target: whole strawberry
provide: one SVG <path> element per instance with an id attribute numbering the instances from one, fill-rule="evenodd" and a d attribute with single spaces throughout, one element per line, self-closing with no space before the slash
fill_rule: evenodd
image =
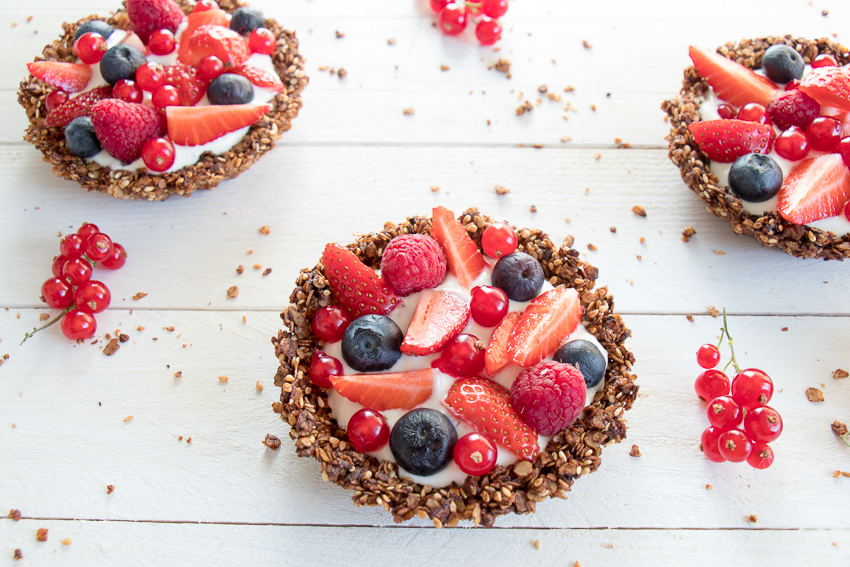
<path id="1" fill-rule="evenodd" d="M 133 30 L 146 45 L 151 33 L 157 30 L 167 29 L 175 33 L 184 16 L 183 10 L 172 0 L 126 0 L 126 6 Z"/>
<path id="2" fill-rule="evenodd" d="M 553 435 L 570 425 L 584 408 L 586 400 L 586 385 L 582 373 L 572 365 L 550 361 L 545 361 L 521 372 L 511 387 L 510 399 L 513 406 L 527 424 L 540 435 Z"/>
<path id="3" fill-rule="evenodd" d="M 385 249 L 381 263 L 382 277 L 399 295 L 406 296 L 414 292 L 436 287 L 442 283 L 445 278 L 447 264 L 446 257 L 440 245 L 431 236 L 420 234 L 407 234 L 394 237 Z"/>
<path id="4" fill-rule="evenodd" d="M 95 104 L 91 112 L 91 119 L 98 139 L 109 154 L 125 163 L 130 163 L 141 157 L 143 147 L 147 141 L 164 133 L 163 125 L 160 117 L 156 110 L 141 104 L 129 103 L 116 99 L 106 99 Z"/>

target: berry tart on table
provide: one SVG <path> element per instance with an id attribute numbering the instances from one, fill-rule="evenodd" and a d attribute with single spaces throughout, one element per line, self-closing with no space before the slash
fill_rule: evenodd
<path id="1" fill-rule="evenodd" d="M 437 527 L 453 527 L 463 520 L 491 527 L 497 515 L 533 513 L 537 504 L 551 497 L 565 498 L 575 480 L 599 468 L 602 447 L 626 438 L 625 411 L 631 408 L 639 389 L 631 372 L 634 357 L 625 342 L 630 333 L 613 309 L 613 299 L 606 288 L 594 289 L 597 269 L 578 259 L 578 252 L 565 246 L 558 249 L 542 231 L 512 227 L 470 209 L 457 218 L 443 207 L 434 208 L 431 217 L 414 216 L 346 245 L 327 243 L 319 264 L 300 273 L 288 307 L 281 315 L 284 327 L 272 340 L 280 366 L 274 379 L 282 398 L 272 407 L 290 427 L 297 454 L 320 462 L 322 478 L 352 491 L 356 506 L 383 506 L 398 523 L 416 517 L 431 519 Z"/>
<path id="2" fill-rule="evenodd" d="M 186 0 L 126 0 L 125 8 L 107 17 L 92 16 L 63 26 L 65 35 L 46 46 L 40 58 L 27 65 L 30 75 L 21 83 L 18 98 L 31 121 L 24 138 L 36 146 L 58 176 L 75 181 L 88 190 L 104 192 L 117 198 L 163 200 L 173 194 L 188 196 L 198 189 L 212 189 L 222 181 L 238 176 L 275 145 L 301 107 L 300 93 L 308 82 L 294 33 L 285 31 L 277 22 L 237 0 L 201 0 L 194 4 Z"/>
<path id="3" fill-rule="evenodd" d="M 776 246 L 799 258 L 850 259 L 850 75 L 850 56 L 845 48 L 827 39 L 809 40 L 786 36 L 743 40 L 736 45 L 730 42 L 715 52 L 691 45 L 689 53 L 694 65 L 686 69 L 681 95 L 662 104 L 673 126 L 669 138 L 669 156 L 692 191 L 698 194 L 713 214 L 730 221 L 736 233 L 752 235 L 764 246 Z"/>

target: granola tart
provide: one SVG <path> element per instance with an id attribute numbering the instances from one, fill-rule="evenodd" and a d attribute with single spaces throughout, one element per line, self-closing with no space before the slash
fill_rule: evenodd
<path id="1" fill-rule="evenodd" d="M 625 342 L 631 332 L 613 310 L 613 298 L 605 287 L 594 289 L 598 269 L 580 260 L 578 252 L 567 246 L 557 247 L 540 229 L 515 228 L 517 252 L 526 254 L 541 267 L 548 288 L 573 292 L 583 315 L 574 324 L 600 345 L 608 357 L 602 357 L 604 377 L 587 405 L 568 426 L 553 433 L 548 443 L 540 442 L 539 452 L 508 464 L 497 464 L 488 473 L 441 485 L 402 472 L 398 463 L 356 450 L 351 439 L 332 413 L 330 395 L 336 395 L 332 388 L 318 387 L 311 382 L 311 365 L 321 348 L 331 351 L 315 334 L 313 318 L 320 312 L 344 302 L 332 289 L 335 275 L 326 273 L 328 247 L 321 263 L 300 272 L 287 309 L 281 313 L 284 329 L 271 339 L 280 365 L 273 380 L 281 389 L 281 399 L 271 407 L 290 426 L 297 456 L 313 458 L 320 463 L 322 478 L 354 492 L 351 498 L 356 506 L 382 506 L 398 524 L 414 517 L 430 518 L 436 527 L 453 527 L 463 520 L 491 527 L 498 515 L 534 513 L 537 503 L 552 497 L 565 499 L 575 480 L 599 468 L 602 447 L 626 438 L 625 411 L 631 408 L 639 390 L 631 370 L 635 358 Z M 367 234 L 346 246 L 330 245 L 369 268 L 388 274 L 390 260 L 381 265 L 388 247 L 394 238 L 424 235 L 440 238 L 433 229 L 440 208 L 465 232 L 478 251 L 482 250 L 482 233 L 495 222 L 472 207 L 455 220 L 451 212 L 438 207 L 433 217 L 411 216 L 399 224 L 386 223 L 380 232 Z M 423 303 L 421 297 L 404 343 L 408 341 Z"/>
<path id="2" fill-rule="evenodd" d="M 850 235 L 843 230 L 821 229 L 804 222 L 796 223 L 785 218 L 776 209 L 753 214 L 757 207 L 750 206 L 750 213 L 741 198 L 732 191 L 727 183 L 711 172 L 712 161 L 698 144 L 690 127 L 701 121 L 700 106 L 713 99 L 718 102 L 709 83 L 698 71 L 696 65 L 685 68 L 682 90 L 679 96 L 664 102 L 661 107 L 668 115 L 672 129 L 668 136 L 670 160 L 677 166 L 686 185 L 704 201 L 708 210 L 718 217 L 728 219 L 736 233 L 753 236 L 762 246 L 775 246 L 794 256 L 801 258 L 843 259 L 850 257 Z M 788 45 L 801 56 L 800 66 L 809 65 L 820 55 L 831 55 L 839 66 L 850 62 L 850 55 L 844 47 L 828 39 L 809 40 L 786 35 L 742 40 L 737 44 L 730 42 L 718 49 L 718 54 L 751 70 L 761 72 L 764 54 L 773 45 Z M 786 95 L 801 82 L 791 80 L 785 90 Z M 775 137 L 771 130 L 767 153 Z M 784 96 L 779 85 L 779 95 Z"/>
<path id="3" fill-rule="evenodd" d="M 298 41 L 294 32 L 287 31 L 273 19 L 267 18 L 263 24 L 277 38 L 270 62 L 283 83 L 270 102 L 271 109 L 255 122 L 240 141 L 219 155 L 205 151 L 194 164 L 156 175 L 143 167 L 134 170 L 116 169 L 73 155 L 66 146 L 64 128 L 45 126 L 46 111 L 45 98 L 56 88 L 30 74 L 20 85 L 17 99 L 26 111 L 30 123 L 23 138 L 38 148 L 57 176 L 76 182 L 89 191 L 99 191 L 121 199 L 146 199 L 150 201 L 161 201 L 174 194 L 187 197 L 198 189 L 213 189 L 223 180 L 235 178 L 275 146 L 275 142 L 288 130 L 302 105 L 300 94 L 308 82 L 304 69 L 304 60 L 298 52 Z M 73 63 L 78 59 L 73 50 L 74 34 L 78 27 L 91 20 L 103 20 L 117 30 L 131 30 L 131 23 L 125 4 L 124 8 L 104 18 L 93 15 L 72 23 L 63 23 L 63 35 L 46 46 L 37 61 Z M 235 0 L 220 0 L 219 7 L 230 15 L 248 4 Z M 195 4 L 187 0 L 174 0 L 185 15 L 191 14 Z"/>

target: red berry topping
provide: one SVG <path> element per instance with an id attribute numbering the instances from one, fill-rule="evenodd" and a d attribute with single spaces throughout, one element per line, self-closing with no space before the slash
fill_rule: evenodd
<path id="1" fill-rule="evenodd" d="M 848 202 L 844 209 L 844 215 L 847 220 L 850 221 L 850 201 L 848 201 Z"/>
<path id="2" fill-rule="evenodd" d="M 481 5 L 481 11 L 487 16 L 491 18 L 498 18 L 503 16 L 508 10 L 508 0 L 482 0 Z"/>
<path id="3" fill-rule="evenodd" d="M 60 105 L 50 112 L 45 119 L 45 126 L 52 127 L 64 127 L 76 118 L 83 116 L 89 116 L 93 107 L 97 102 L 111 97 L 112 91 L 112 86 L 105 85 L 79 95 Z"/>
<path id="4" fill-rule="evenodd" d="M 716 367 L 720 359 L 720 353 L 717 347 L 711 344 L 707 344 L 700 346 L 697 352 L 697 362 L 702 368 L 709 369 Z"/>
<path id="5" fill-rule="evenodd" d="M 466 28 L 469 19 L 465 5 L 461 3 L 452 2 L 446 5 L 440 12 L 438 16 L 438 25 L 445 35 L 458 35 Z"/>
<path id="6" fill-rule="evenodd" d="M 378 314 L 387 315 L 403 302 L 375 272 L 364 264 L 350 250 L 335 244 L 327 244 L 322 257 L 325 275 L 338 302 L 347 309 L 353 318 L 369 314 Z"/>
<path id="7" fill-rule="evenodd" d="M 172 0 L 126 0 L 127 11 L 133 30 L 146 45 L 152 33 L 158 30 L 165 29 L 175 33 L 184 16 L 182 9 Z"/>
<path id="8" fill-rule="evenodd" d="M 506 223 L 494 223 L 487 227 L 483 233 L 481 242 L 485 253 L 491 258 L 498 259 L 506 255 L 513 253 L 517 249 L 518 241 L 515 231 Z"/>
<path id="9" fill-rule="evenodd" d="M 337 305 L 329 305 L 318 310 L 312 319 L 311 326 L 315 335 L 324 342 L 331 343 L 340 341 L 351 322 L 351 318 L 346 310 Z"/>
<path id="10" fill-rule="evenodd" d="M 508 351 L 509 340 L 517 324 L 522 317 L 522 313 L 518 312 L 509 312 L 502 320 L 494 331 L 486 350 L 485 357 L 485 367 L 487 375 L 492 377 L 510 362 L 510 357 Z"/>
<path id="11" fill-rule="evenodd" d="M 87 238 L 85 246 L 85 253 L 91 261 L 99 262 L 107 258 L 111 255 L 113 247 L 111 239 L 108 235 L 101 233 L 96 233 Z"/>
<path id="12" fill-rule="evenodd" d="M 820 104 L 814 99 L 802 91 L 794 90 L 779 97 L 770 103 L 767 108 L 767 112 L 772 122 L 782 130 L 786 130 L 792 126 L 797 126 L 804 129 L 820 114 Z"/>
<path id="13" fill-rule="evenodd" d="M 390 435 L 390 427 L 382 414 L 370 408 L 362 408 L 351 417 L 347 426 L 347 434 L 355 450 L 359 452 L 371 452 L 378 451 L 388 443 Z"/>
<path id="14" fill-rule="evenodd" d="M 509 340 L 508 349 L 511 360 L 517 365 L 528 368 L 553 355 L 565 338 L 577 328 L 583 311 L 578 293 L 574 288 L 561 286 L 540 295 L 531 301 L 516 326 Z"/>
<path id="15" fill-rule="evenodd" d="M 122 79 L 114 84 L 112 95 L 115 98 L 131 103 L 142 103 L 144 97 L 142 89 L 135 81 Z"/>
<path id="16" fill-rule="evenodd" d="M 240 104 L 236 105 L 218 105 L 194 107 L 170 106 L 166 108 L 166 113 L 169 137 L 175 144 L 192 146 L 204 144 L 220 137 L 225 134 L 257 123 L 265 113 L 271 110 L 271 105 L 265 104 L 255 105 Z"/>
<path id="17" fill-rule="evenodd" d="M 125 163 L 131 163 L 140 157 L 145 143 L 150 139 L 160 134 L 161 123 L 156 110 L 145 105 L 128 103 L 114 99 L 99 101 L 93 108 L 91 116 L 97 138 L 110 155 Z"/>
<path id="18" fill-rule="evenodd" d="M 718 448 L 720 453 L 727 461 L 734 462 L 742 462 L 748 459 L 752 450 L 752 444 L 743 431 L 735 429 L 721 433 L 718 439 Z"/>
<path id="19" fill-rule="evenodd" d="M 213 0 L 201 0 L 196 2 L 193 9 L 193 12 L 202 12 L 207 11 L 213 9 L 217 9 L 218 7 L 217 3 Z"/>
<path id="20" fill-rule="evenodd" d="M 174 35 L 170 30 L 165 29 L 152 32 L 147 44 L 148 48 L 153 55 L 167 55 L 173 52 L 176 47 L 176 40 Z"/>
<path id="21" fill-rule="evenodd" d="M 260 27 L 251 32 L 248 42 L 250 50 L 254 53 L 270 55 L 274 53 L 276 46 L 276 37 L 268 28 Z"/>
<path id="22" fill-rule="evenodd" d="M 240 75 L 246 78 L 255 86 L 280 92 L 284 90 L 285 86 L 278 75 L 274 73 L 256 68 L 252 66 L 243 65 L 227 72 Z"/>
<path id="23" fill-rule="evenodd" d="M 442 9 L 446 7 L 446 5 L 453 2 L 455 0 L 430 0 L 430 4 L 431 8 L 435 13 L 439 13 Z"/>
<path id="24" fill-rule="evenodd" d="M 237 67 L 246 61 L 251 55 L 251 51 L 247 41 L 238 33 L 226 27 L 219 25 L 205 25 L 196 29 L 188 39 L 189 58 L 191 58 L 191 65 L 197 66 L 201 59 L 210 55 L 215 55 L 223 62 L 226 68 Z"/>
<path id="25" fill-rule="evenodd" d="M 551 361 L 545 361 L 521 372 L 511 387 L 511 403 L 526 423 L 540 435 L 554 435 L 572 423 L 585 406 L 587 392 L 583 374 L 572 365 Z"/>
<path id="26" fill-rule="evenodd" d="M 54 260 L 52 266 L 52 272 L 54 276 L 60 279 L 64 277 L 63 270 L 64 264 L 70 259 L 63 255 L 58 255 Z"/>
<path id="27" fill-rule="evenodd" d="M 850 111 L 850 73 L 840 67 L 824 67 L 812 69 L 802 80 L 799 89 L 813 98 L 822 106 L 836 107 L 844 111 Z"/>
<path id="28" fill-rule="evenodd" d="M 473 476 L 480 476 L 489 473 L 495 466 L 498 455 L 497 446 L 490 438 L 477 432 L 473 432 L 462 437 L 458 440 L 453 449 L 453 459 L 464 473 Z"/>
<path id="29" fill-rule="evenodd" d="M 432 209 L 433 222 L 432 227 L 432 236 L 442 247 L 446 255 L 448 271 L 457 278 L 462 288 L 469 289 L 472 283 L 487 266 L 486 262 L 478 247 L 472 240 L 463 225 L 456 219 L 451 211 L 440 206 Z"/>
<path id="30" fill-rule="evenodd" d="M 791 126 L 779 135 L 774 144 L 774 149 L 778 155 L 791 161 L 797 161 L 805 158 L 808 154 L 810 147 L 808 139 L 804 131 L 798 126 Z"/>
<path id="31" fill-rule="evenodd" d="M 706 410 L 708 419 L 711 425 L 725 431 L 739 425 L 743 419 L 743 411 L 739 405 L 729 396 L 721 396 L 712 400 L 708 405 Z"/>
<path id="32" fill-rule="evenodd" d="M 65 262 L 62 269 L 62 277 L 76 287 L 86 282 L 90 279 L 93 270 L 91 264 L 85 259 L 80 257 L 76 257 Z"/>
<path id="33" fill-rule="evenodd" d="M 327 354 L 320 350 L 315 350 L 309 370 L 309 375 L 311 382 L 317 386 L 325 388 L 331 387 L 331 383 L 330 376 L 338 376 L 343 374 L 343 368 L 341 362 L 337 359 Z"/>
<path id="34" fill-rule="evenodd" d="M 719 438 L 723 431 L 718 428 L 710 426 L 702 433 L 701 440 L 701 447 L 704 454 L 710 461 L 717 462 L 725 462 L 726 460 L 719 451 L 718 442 Z"/>
<path id="35" fill-rule="evenodd" d="M 213 55 L 209 55 L 201 59 L 198 65 L 198 75 L 202 80 L 211 81 L 221 75 L 224 71 L 224 65 L 220 58 Z"/>
<path id="36" fill-rule="evenodd" d="M 735 119 L 737 116 L 737 110 L 733 106 L 726 104 L 720 104 L 717 108 L 718 113 L 721 119 Z"/>
<path id="37" fill-rule="evenodd" d="M 165 76 L 162 84 L 171 85 L 179 92 L 179 104 L 186 106 L 194 106 L 201 100 L 206 92 L 208 82 L 199 77 L 197 69 L 191 66 L 178 64 L 165 67 Z"/>
<path id="38" fill-rule="evenodd" d="M 754 443 L 752 449 L 750 456 L 747 459 L 748 464 L 757 469 L 765 469 L 772 465 L 774 458 L 774 453 L 767 443 Z"/>
<path id="39" fill-rule="evenodd" d="M 69 99 L 69 94 L 59 89 L 52 91 L 45 97 L 44 104 L 45 110 L 49 113 Z"/>
<path id="40" fill-rule="evenodd" d="M 178 62 L 190 65 L 194 65 L 194 55 L 191 50 L 189 40 L 200 27 L 211 25 L 215 25 L 229 27 L 229 14 L 218 8 L 212 8 L 201 12 L 195 11 L 187 17 L 186 28 L 181 35 L 177 58 Z"/>
<path id="41" fill-rule="evenodd" d="M 73 302 L 73 291 L 69 285 L 62 279 L 57 277 L 46 280 L 42 285 L 41 290 L 41 295 L 47 305 L 52 308 L 57 309 L 65 309 Z"/>
<path id="42" fill-rule="evenodd" d="M 700 76 L 704 77 L 719 98 L 738 107 L 753 102 L 766 106 L 775 98 L 778 91 L 777 85 L 765 77 L 755 73 L 750 69 L 713 51 L 691 46 L 688 51 Z"/>
<path id="43" fill-rule="evenodd" d="M 82 62 L 91 65 L 99 63 L 108 48 L 105 39 L 99 34 L 90 32 L 82 35 L 73 43 L 73 51 Z"/>
<path id="44" fill-rule="evenodd" d="M 731 386 L 731 395 L 740 406 L 748 410 L 766 405 L 772 397 L 774 388 L 772 380 L 767 374 L 760 370 L 756 369 L 746 369 L 735 376 Z"/>
<path id="45" fill-rule="evenodd" d="M 84 252 L 84 247 L 86 239 L 77 234 L 70 234 L 61 241 L 60 246 L 60 253 L 68 258 L 80 257 Z"/>
<path id="46" fill-rule="evenodd" d="M 162 109 L 166 107 L 180 105 L 180 95 L 176 88 L 171 85 L 164 85 L 157 88 L 152 95 L 152 104 L 158 109 Z"/>
<path id="47" fill-rule="evenodd" d="M 695 390 L 699 397 L 706 401 L 711 400 L 719 396 L 727 396 L 730 392 L 730 382 L 728 377 L 722 371 L 711 369 L 700 374 L 695 383 Z"/>
<path id="48" fill-rule="evenodd" d="M 405 234 L 393 238 L 385 249 L 381 262 L 381 273 L 384 280 L 395 292 L 402 296 L 407 296 L 414 292 L 437 287 L 444 281 L 447 267 L 446 257 L 438 242 L 429 236 L 421 234 Z"/>
<path id="49" fill-rule="evenodd" d="M 96 331 L 96 323 L 94 315 L 75 309 L 68 312 L 62 319 L 60 324 L 62 332 L 66 338 L 73 340 L 80 340 L 89 339 L 93 337 Z"/>
<path id="50" fill-rule="evenodd" d="M 847 167 L 850 167 L 850 137 L 844 137 L 839 143 L 837 148 L 837 152 L 841 155 L 844 162 Z"/>
<path id="51" fill-rule="evenodd" d="M 830 67 L 837 67 L 838 64 L 836 60 L 832 55 L 828 54 L 820 54 L 812 61 L 811 65 L 813 68 Z"/>
<path id="52" fill-rule="evenodd" d="M 756 103 L 748 103 L 741 108 L 738 113 L 737 119 L 745 121 L 754 122 L 761 124 L 766 124 L 768 121 L 767 111 L 763 105 Z"/>
<path id="53" fill-rule="evenodd" d="M 806 134 L 813 149 L 818 151 L 831 152 L 835 151 L 842 137 L 842 127 L 839 121 L 831 117 L 821 116 L 813 120 L 806 129 Z"/>
<path id="54" fill-rule="evenodd" d="M 476 27 L 475 33 L 478 40 L 481 45 L 491 45 L 500 39 L 502 32 L 502 28 L 498 19 L 484 19 L 480 20 Z"/>
<path id="55" fill-rule="evenodd" d="M 85 223 L 77 230 L 77 234 L 86 239 L 92 235 L 100 232 L 99 228 L 95 224 L 91 223 Z"/>
<path id="56" fill-rule="evenodd" d="M 850 172 L 839 154 L 826 154 L 817 157 L 809 158 L 796 165 L 785 179 L 778 196 L 777 208 L 782 218 L 799 225 L 804 225 L 813 221 L 841 214 L 846 204 L 850 199 Z"/>
<path id="57" fill-rule="evenodd" d="M 102 312 L 109 306 L 111 299 L 111 294 L 106 285 L 101 282 L 93 280 L 80 284 L 75 293 L 75 302 L 78 309 L 86 313 L 96 314 Z"/>
<path id="58" fill-rule="evenodd" d="M 476 286 L 472 291 L 470 306 L 471 316 L 476 323 L 485 327 L 493 327 L 499 324 L 508 312 L 509 306 L 509 299 L 506 293 L 499 288 L 488 286 Z"/>
<path id="59" fill-rule="evenodd" d="M 144 146 L 142 152 L 142 158 L 147 168 L 155 172 L 164 172 L 171 168 L 175 159 L 175 151 L 174 146 L 170 140 L 160 137 L 149 140 Z"/>
<path id="60" fill-rule="evenodd" d="M 126 263 L 127 253 L 123 246 L 117 243 L 113 243 L 113 250 L 111 255 L 98 263 L 99 267 L 112 270 L 116 270 L 122 267 Z"/>
<path id="61" fill-rule="evenodd" d="M 158 88 L 164 84 L 165 74 L 165 69 L 162 65 L 152 62 L 146 62 L 137 69 L 136 74 L 136 82 L 144 91 L 151 92 L 155 92 Z"/>
<path id="62" fill-rule="evenodd" d="M 737 158 L 750 153 L 759 153 L 766 154 L 770 152 L 775 136 L 772 126 L 739 120 L 720 120 L 694 122 L 689 125 L 689 129 L 701 150 L 712 160 L 722 163 L 733 163 Z"/>
<path id="63" fill-rule="evenodd" d="M 433 392 L 434 377 L 436 372 L 433 368 L 392 374 L 362 374 L 331 377 L 333 388 L 341 395 L 347 399 L 382 412 L 391 409 L 411 409 L 423 403 L 430 398 Z"/>
<path id="64" fill-rule="evenodd" d="M 69 93 L 74 93 L 82 91 L 88 83 L 91 76 L 91 69 L 89 65 L 64 62 L 46 61 L 39 61 L 26 64 L 27 68 L 32 75 L 48 84 L 59 88 Z"/>
<path id="65" fill-rule="evenodd" d="M 762 406 L 748 412 L 744 420 L 744 428 L 750 439 L 755 442 L 769 443 L 778 438 L 782 431 L 783 425 L 781 417 L 775 409 L 766 406 Z"/>
<path id="66" fill-rule="evenodd" d="M 791 91 L 799 89 L 800 85 L 800 81 L 796 79 L 793 79 L 787 83 L 784 87 L 785 91 Z"/>
<path id="67" fill-rule="evenodd" d="M 457 377 L 470 376 L 477 376 L 484 370 L 485 362 L 485 346 L 476 336 L 469 334 L 460 334 L 449 341 L 443 349 L 440 357 L 432 362 L 431 366 L 446 374 Z"/>
<path id="68" fill-rule="evenodd" d="M 470 312 L 468 304 L 451 293 L 442 291 L 424 293 L 421 297 L 400 349 L 402 353 L 415 356 L 424 356 L 438 351 L 463 330 L 469 320 Z"/>

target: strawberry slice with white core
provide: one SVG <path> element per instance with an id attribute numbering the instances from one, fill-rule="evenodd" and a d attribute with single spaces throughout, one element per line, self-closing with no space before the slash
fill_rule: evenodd
<path id="1" fill-rule="evenodd" d="M 724 163 L 733 163 L 737 158 L 750 153 L 757 153 L 766 154 L 770 152 L 776 135 L 772 125 L 733 119 L 720 119 L 690 123 L 688 127 L 700 149 L 713 161 Z"/>
<path id="2" fill-rule="evenodd" d="M 434 353 L 443 348 L 447 342 L 459 334 L 467 324 L 470 316 L 470 309 L 467 303 L 451 293 L 443 291 L 424 292 L 421 297 L 400 349 L 402 353 L 415 356 L 423 356 Z"/>
<path id="3" fill-rule="evenodd" d="M 796 224 L 801 225 L 834 216 L 841 215 L 845 206 L 850 200 L 850 173 L 840 154 L 828 154 L 805 160 L 797 165 L 786 178 L 778 195 L 778 211 L 783 218 Z"/>
<path id="4" fill-rule="evenodd" d="M 463 288 L 468 289 L 473 282 L 487 266 L 486 262 L 481 252 L 469 236 L 466 230 L 450 210 L 441 207 L 437 207 L 432 210 L 433 221 L 432 226 L 432 236 L 442 246 L 447 258 L 448 271 L 456 277 Z"/>
<path id="5" fill-rule="evenodd" d="M 339 303 L 345 307 L 354 319 L 364 315 L 372 314 L 387 315 L 404 302 L 373 269 L 367 266 L 351 251 L 337 244 L 327 244 L 322 257 L 325 276 Z"/>
<path id="6" fill-rule="evenodd" d="M 522 312 L 509 312 L 502 320 L 493 332 L 485 354 L 485 367 L 487 375 L 492 377 L 510 362 L 510 358 L 508 354 L 508 343 L 514 329 L 522 316 Z"/>
<path id="7" fill-rule="evenodd" d="M 349 400 L 378 411 L 397 409 L 409 410 L 419 406 L 430 398 L 433 392 L 433 387 L 436 369 L 426 369 L 399 373 L 387 374 L 366 374 L 335 376 L 330 376 L 330 380 L 334 389 L 341 395 Z"/>
<path id="8" fill-rule="evenodd" d="M 272 109 L 271 105 L 264 104 L 260 105 L 222 105 L 200 106 L 166 106 L 166 112 L 168 127 L 168 134 L 173 143 L 186 146 L 192 146 L 201 145 L 212 141 L 226 134 L 254 124 L 266 113 Z"/>
<path id="9" fill-rule="evenodd" d="M 37 78 L 51 85 L 59 88 L 69 93 L 79 92 L 85 89 L 91 77 L 91 70 L 90 65 L 65 62 L 45 61 L 35 61 L 37 62 L 28 63 L 27 67 L 30 73 Z"/>
<path id="10" fill-rule="evenodd" d="M 573 288 L 561 286 L 544 293 L 532 300 L 517 324 L 508 342 L 508 353 L 512 362 L 524 368 L 528 368 L 553 355 L 561 344 L 577 327 L 581 319 L 582 309 L 578 292 Z"/>
<path id="11" fill-rule="evenodd" d="M 837 108 L 844 112 L 850 111 L 850 71 L 843 67 L 821 67 L 813 69 L 802 78 L 799 90 L 813 98 L 822 106 Z"/>
<path id="12" fill-rule="evenodd" d="M 706 80 L 720 99 L 739 107 L 754 102 L 766 107 L 777 97 L 779 90 L 776 84 L 767 78 L 757 74 L 748 68 L 715 52 L 691 45 L 688 52 L 700 76 Z"/>

